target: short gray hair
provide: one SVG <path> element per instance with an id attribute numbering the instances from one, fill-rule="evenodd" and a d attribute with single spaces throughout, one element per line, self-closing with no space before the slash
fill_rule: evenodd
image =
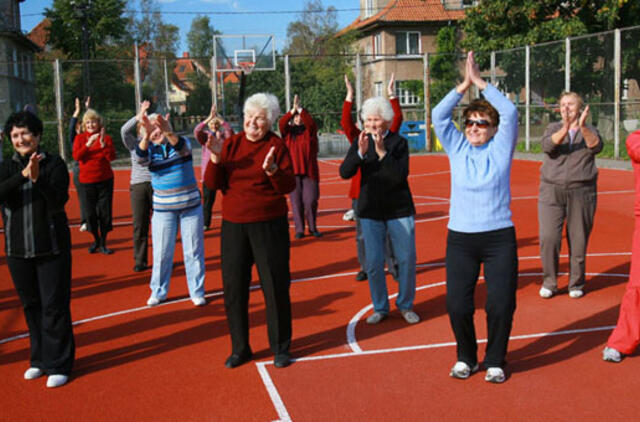
<path id="1" fill-rule="evenodd" d="M 363 103 L 362 107 L 361 116 L 363 120 L 366 120 L 368 116 L 375 115 L 379 115 L 384 121 L 391 122 L 394 116 L 394 112 L 389 101 L 382 97 L 373 97 L 368 99 Z"/>
<path id="2" fill-rule="evenodd" d="M 251 96 L 244 102 L 243 113 L 246 114 L 248 110 L 262 110 L 266 112 L 266 116 L 272 126 L 280 114 L 279 101 L 275 95 L 268 93 L 256 93 Z"/>

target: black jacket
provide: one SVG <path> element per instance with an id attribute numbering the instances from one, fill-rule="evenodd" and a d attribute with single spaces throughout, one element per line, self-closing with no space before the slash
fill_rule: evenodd
<path id="1" fill-rule="evenodd" d="M 27 158 L 14 153 L 12 157 L 0 163 L 0 199 L 5 235 L 5 249 L 7 257 L 30 258 L 57 254 L 70 250 L 71 244 L 67 217 L 64 208 L 65 204 L 68 200 L 69 175 L 67 167 L 63 160 L 57 155 L 45 153 L 39 164 L 39 177 L 34 184 L 21 173 L 28 162 Z"/>
<path id="2" fill-rule="evenodd" d="M 409 165 L 409 154 L 407 141 L 396 133 L 388 132 L 383 141 L 387 152 L 381 161 L 376 153 L 373 139 L 369 135 L 369 147 L 363 159 L 358 155 L 358 144 L 357 140 L 353 142 L 340 168 L 340 174 L 342 178 L 347 179 L 353 177 L 357 172 L 358 168 L 361 168 L 361 183 L 356 212 L 359 217 L 380 220 L 388 220 L 415 215 L 415 209 L 408 183 Z"/>

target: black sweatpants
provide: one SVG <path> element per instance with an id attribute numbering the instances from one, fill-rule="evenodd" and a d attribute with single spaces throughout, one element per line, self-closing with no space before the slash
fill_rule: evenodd
<path id="1" fill-rule="evenodd" d="M 95 183 L 90 183 L 82 184 L 86 195 L 86 204 L 87 222 L 89 227 L 89 231 L 94 234 L 98 233 L 100 237 L 103 237 L 112 230 L 112 205 L 113 199 L 114 179 L 112 178 L 107 180 Z"/>
<path id="2" fill-rule="evenodd" d="M 446 262 L 447 284 L 446 303 L 451 325 L 457 342 L 457 360 L 462 361 L 473 367 L 477 362 L 477 344 L 473 316 L 475 311 L 474 294 L 482 262 L 484 266 L 484 274 L 487 291 L 487 298 L 485 306 L 487 323 L 488 340 L 484 362 L 485 367 L 503 367 L 514 314 L 516 307 L 516 296 L 518 272 L 517 250 L 515 229 L 511 227 L 498 230 L 476 233 L 463 233 L 449 230 L 447 240 Z"/>
<path id="3" fill-rule="evenodd" d="M 75 347 L 70 309 L 71 279 L 71 253 L 69 248 L 60 254 L 45 257 L 25 258 L 7 257 L 7 262 L 14 285 L 22 303 L 25 317 L 29 330 L 31 347 L 30 358 L 30 365 L 41 369 L 48 374 L 58 374 L 69 375 L 73 364 L 75 353 Z"/>
<path id="4" fill-rule="evenodd" d="M 150 182 L 143 182 L 130 185 L 130 197 L 133 221 L 133 240 L 135 264 L 138 266 L 147 266 L 148 262 L 148 255 L 149 233 L 153 200 L 153 190 Z"/>
<path id="5" fill-rule="evenodd" d="M 211 223 L 212 213 L 212 209 L 215 202 L 216 196 L 216 190 L 211 190 L 206 187 L 203 182 L 203 214 L 204 226 L 210 227 Z"/>
<path id="6" fill-rule="evenodd" d="M 292 322 L 289 290 L 290 286 L 290 271 L 289 267 L 290 245 L 288 222 L 285 216 L 268 221 L 251 223 L 233 223 L 226 220 L 222 220 L 221 249 L 222 271 L 225 307 L 232 345 L 232 353 L 243 355 L 250 355 L 248 304 L 252 265 L 256 264 L 265 301 L 268 335 L 271 349 L 274 354 L 287 352 L 290 346 L 292 333 Z"/>

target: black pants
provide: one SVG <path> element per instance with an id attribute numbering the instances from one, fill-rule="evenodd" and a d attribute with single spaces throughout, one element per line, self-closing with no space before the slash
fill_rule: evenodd
<path id="1" fill-rule="evenodd" d="M 74 161 L 72 168 L 73 176 L 73 180 L 77 193 L 77 194 L 81 216 L 81 224 L 87 223 L 86 210 L 86 195 L 83 186 L 79 181 L 79 166 L 77 161 Z"/>
<path id="2" fill-rule="evenodd" d="M 133 220 L 133 240 L 135 264 L 138 266 L 147 266 L 148 262 L 148 247 L 149 231 L 151 218 L 153 191 L 150 182 L 143 182 L 130 185 L 130 197 Z"/>
<path id="3" fill-rule="evenodd" d="M 112 207 L 113 197 L 114 179 L 112 178 L 101 182 L 82 184 L 85 192 L 87 204 L 86 210 L 87 216 L 87 222 L 89 227 L 89 231 L 95 235 L 99 233 L 100 237 L 103 237 L 112 230 Z"/>
<path id="4" fill-rule="evenodd" d="M 75 347 L 70 309 L 71 271 L 71 256 L 70 249 L 66 249 L 59 255 L 35 258 L 23 258 L 7 257 L 7 262 L 14 285 L 22 303 L 25 317 L 29 330 L 31 347 L 30 356 L 30 365 L 41 369 L 48 374 L 59 374 L 68 375 L 72 369 L 75 353 Z"/>
<path id="5" fill-rule="evenodd" d="M 251 353 L 249 342 L 248 311 L 249 293 L 252 265 L 256 264 L 265 301 L 268 335 L 271 349 L 275 354 L 288 351 L 291 342 L 292 328 L 291 306 L 289 293 L 290 283 L 289 259 L 290 255 L 290 243 L 287 217 L 282 217 L 268 221 L 252 223 L 234 223 L 224 220 L 222 221 L 221 249 L 222 271 L 225 307 L 232 345 L 232 352 L 243 356 Z"/>
<path id="6" fill-rule="evenodd" d="M 212 209 L 215 202 L 216 196 L 216 190 L 209 190 L 203 183 L 203 212 L 204 226 L 210 227 L 211 223 L 212 213 Z"/>
<path id="7" fill-rule="evenodd" d="M 474 294 L 480 270 L 480 263 L 484 264 L 484 274 L 487 291 L 486 305 L 488 340 L 484 362 L 485 367 L 503 367 L 516 306 L 516 297 L 518 270 L 517 250 L 515 229 L 511 227 L 494 231 L 475 233 L 462 233 L 449 230 L 447 240 L 446 264 L 447 282 L 446 303 L 451 325 L 456 339 L 458 361 L 462 361 L 473 367 L 477 362 L 477 344 L 473 317 L 475 309 Z"/>

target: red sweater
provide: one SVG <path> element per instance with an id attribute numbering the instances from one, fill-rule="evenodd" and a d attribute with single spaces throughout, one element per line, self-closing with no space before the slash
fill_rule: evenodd
<path id="1" fill-rule="evenodd" d="M 205 172 L 204 183 L 210 190 L 219 190 L 223 193 L 222 214 L 223 219 L 235 223 L 245 223 L 266 221 L 287 215 L 288 211 L 285 195 L 292 191 L 295 187 L 295 180 L 290 156 L 284 141 L 274 133 L 270 132 L 261 140 L 254 142 L 247 139 L 243 131 L 225 140 L 222 149 L 220 163 L 216 164 L 209 161 Z M 278 169 L 273 176 L 268 176 L 262 168 L 265 157 L 273 145 L 275 149 L 275 159 Z"/>
<path id="2" fill-rule="evenodd" d="M 314 180 L 319 181 L 319 173 L 317 156 L 318 154 L 318 148 L 317 127 L 311 115 L 303 108 L 300 114 L 302 122 L 302 126 L 292 126 L 289 123 L 293 116 L 291 112 L 286 113 L 279 121 L 279 127 L 281 135 L 285 142 L 289 150 L 293 165 L 294 174 L 307 176 Z"/>
<path id="3" fill-rule="evenodd" d="M 350 143 L 352 143 L 357 140 L 361 130 L 357 128 L 352 119 L 351 113 L 352 107 L 352 102 L 344 101 L 343 105 L 341 121 L 341 126 Z M 392 98 L 390 102 L 394 112 L 394 117 L 391 125 L 389 131 L 397 133 L 403 120 L 402 110 L 400 106 L 398 98 Z M 353 199 L 357 199 L 360 191 L 361 173 L 359 169 L 358 172 L 351 179 L 351 183 L 348 196 Z"/>
<path id="4" fill-rule="evenodd" d="M 96 183 L 114 178 L 114 174 L 109 163 L 115 159 L 115 149 L 110 135 L 105 135 L 104 140 L 104 148 L 97 139 L 88 149 L 86 145 L 91 134 L 87 132 L 83 132 L 74 137 L 72 157 L 79 163 L 79 179 L 80 183 Z"/>

